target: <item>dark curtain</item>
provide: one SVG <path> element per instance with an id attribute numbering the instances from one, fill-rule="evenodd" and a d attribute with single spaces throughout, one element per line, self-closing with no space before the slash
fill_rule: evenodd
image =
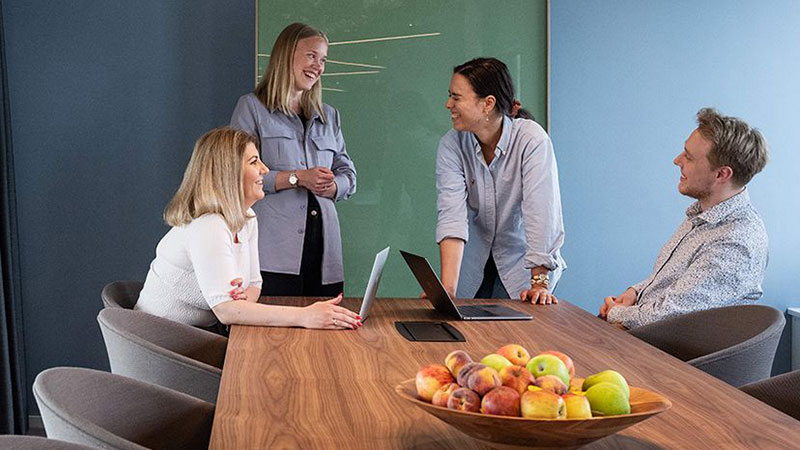
<path id="1" fill-rule="evenodd" d="M 18 252 L 17 243 L 13 156 L 11 145 L 11 137 L 6 60 L 5 51 L 3 6 L 0 0 L 0 276 L 0 347 L 0 434 L 24 434 L 27 429 L 27 421 L 24 364 L 22 350 L 22 330 L 17 259 Z"/>

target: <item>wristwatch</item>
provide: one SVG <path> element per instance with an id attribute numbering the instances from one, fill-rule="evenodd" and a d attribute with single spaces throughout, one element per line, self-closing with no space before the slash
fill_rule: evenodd
<path id="1" fill-rule="evenodd" d="M 290 185 L 290 186 L 294 188 L 297 187 L 298 179 L 297 174 L 293 171 L 289 173 L 288 181 Z"/>

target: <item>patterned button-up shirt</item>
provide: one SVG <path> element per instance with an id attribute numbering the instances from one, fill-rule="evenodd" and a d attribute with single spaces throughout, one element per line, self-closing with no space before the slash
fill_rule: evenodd
<path id="1" fill-rule="evenodd" d="M 765 227 L 762 220 L 750 202 L 747 189 L 705 211 L 701 210 L 699 202 L 693 203 L 686 211 L 687 218 L 661 250 L 650 277 L 632 286 L 637 294 L 637 302 L 632 306 L 615 306 L 609 311 L 607 320 L 631 328 L 640 326 L 672 316 L 694 311 L 739 304 L 756 301 L 762 296 L 762 282 L 768 259 L 768 241 Z"/>

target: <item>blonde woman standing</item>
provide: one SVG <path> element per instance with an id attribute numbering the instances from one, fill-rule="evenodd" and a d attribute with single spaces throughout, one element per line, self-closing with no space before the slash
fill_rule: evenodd
<path id="1" fill-rule="evenodd" d="M 300 308 L 257 303 L 262 283 L 259 268 L 258 249 L 259 231 L 256 217 L 251 207 L 264 196 L 263 179 L 270 171 L 260 159 L 255 139 L 244 132 L 230 128 L 220 128 L 208 132 L 198 140 L 180 186 L 164 212 L 165 221 L 172 227 L 159 243 L 135 309 L 194 326 L 212 327 L 218 323 L 272 326 L 297 326 L 309 328 L 354 329 L 360 325 L 357 315 L 337 305 L 342 297 Z"/>
<path id="2" fill-rule="evenodd" d="M 273 47 L 265 74 L 253 93 L 246 94 L 239 99 L 232 116 L 231 126 L 245 131 L 257 137 L 261 145 L 261 157 L 272 170 L 263 178 L 263 190 L 268 196 L 254 207 L 260 226 L 260 263 L 263 281 L 262 295 L 330 296 L 342 293 L 344 278 L 340 229 L 334 202 L 349 198 L 356 191 L 356 170 L 346 150 L 337 110 L 322 102 L 321 78 L 327 57 L 328 41 L 323 33 L 305 24 L 295 23 L 286 27 L 279 35 Z"/>

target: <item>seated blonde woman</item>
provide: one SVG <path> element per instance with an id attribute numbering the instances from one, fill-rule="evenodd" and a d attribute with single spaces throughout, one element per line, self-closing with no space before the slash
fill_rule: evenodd
<path id="1" fill-rule="evenodd" d="M 269 171 L 260 159 L 256 140 L 245 132 L 226 127 L 209 131 L 198 140 L 180 186 L 164 212 L 165 222 L 172 227 L 159 243 L 135 309 L 193 326 L 212 327 L 218 323 L 272 326 L 293 326 L 324 329 L 355 329 L 360 326 L 359 316 L 338 305 L 342 295 L 304 307 L 290 307 L 257 303 L 262 283 L 259 267 L 257 219 L 251 208 L 254 203 L 264 197 L 263 178 Z"/>

